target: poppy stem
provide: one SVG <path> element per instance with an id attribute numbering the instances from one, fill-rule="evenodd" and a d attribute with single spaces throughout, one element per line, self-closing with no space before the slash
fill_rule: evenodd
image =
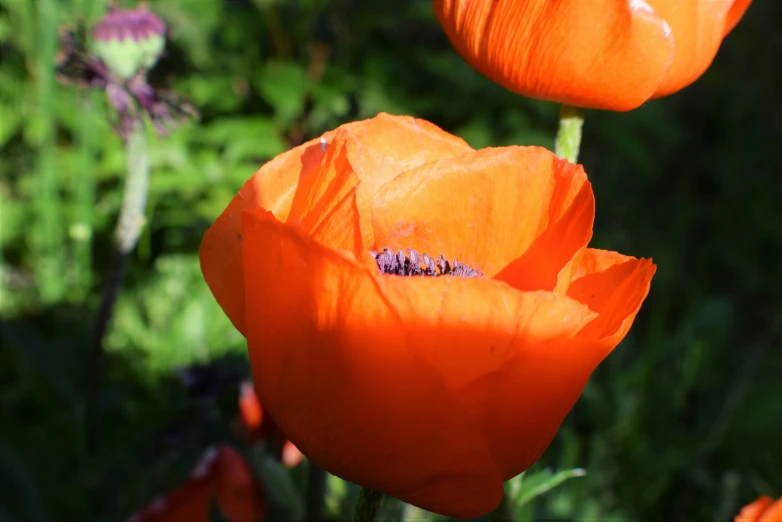
<path id="1" fill-rule="evenodd" d="M 367 488 L 362 487 L 360 491 L 353 518 L 354 522 L 373 522 L 378 514 L 383 498 L 383 494 Z"/>
<path id="2" fill-rule="evenodd" d="M 560 110 L 560 116 L 558 129 L 555 142 L 555 153 L 560 157 L 566 159 L 572 163 L 577 163 L 582 133 L 583 119 L 583 114 L 581 109 L 571 106 L 563 104 Z"/>
<path id="3" fill-rule="evenodd" d="M 493 511 L 489 513 L 488 518 L 490 522 L 512 522 L 513 520 L 512 512 L 510 502 L 507 494 L 504 494 L 501 501 L 500 505 Z"/>

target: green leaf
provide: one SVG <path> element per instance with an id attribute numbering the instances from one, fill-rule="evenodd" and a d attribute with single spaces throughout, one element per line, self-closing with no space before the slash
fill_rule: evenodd
<path id="1" fill-rule="evenodd" d="M 291 471 L 283 466 L 279 461 L 261 450 L 257 449 L 249 455 L 254 468 L 264 486 L 271 507 L 283 510 L 287 515 L 284 519 L 293 522 L 303 521 L 304 517 L 304 502 L 291 476 Z"/>
<path id="2" fill-rule="evenodd" d="M 4 146 L 14 134 L 16 134 L 21 126 L 22 116 L 18 108 L 14 107 L 5 103 L 0 103 L 0 147 Z"/>
<path id="3" fill-rule="evenodd" d="M 209 522 L 229 522 L 223 515 L 218 505 L 217 501 L 213 498 L 209 504 Z"/>
<path id="4" fill-rule="evenodd" d="M 267 117 L 259 116 L 257 117 L 226 118 L 219 119 L 204 129 L 204 138 L 213 145 L 224 149 L 224 160 L 234 163 L 250 159 L 270 158 L 284 151 L 286 147 L 272 119 Z"/>
<path id="5" fill-rule="evenodd" d="M 178 366 L 208 361 L 218 355 L 244 351 L 244 339 L 232 325 L 215 300 L 203 279 L 197 255 L 169 255 L 157 259 L 152 272 L 141 286 L 131 293 L 123 293 L 117 304 L 115 320 L 107 344 L 114 351 L 133 349 L 147 354 L 145 364 L 148 370 L 164 372 Z"/>
<path id="6" fill-rule="evenodd" d="M 509 497 L 514 514 L 537 497 L 542 495 L 552 490 L 571 478 L 586 476 L 586 470 L 579 468 L 574 469 L 564 470 L 553 473 L 549 470 L 531 473 L 523 473 L 512 479 L 506 483 L 506 491 Z"/>
<path id="7" fill-rule="evenodd" d="M 310 90 L 310 82 L 305 70 L 301 65 L 293 63 L 270 63 L 256 78 L 254 84 L 259 93 L 274 109 L 275 115 L 277 120 L 283 128 L 288 128 L 297 116 L 302 112 L 305 100 Z"/>

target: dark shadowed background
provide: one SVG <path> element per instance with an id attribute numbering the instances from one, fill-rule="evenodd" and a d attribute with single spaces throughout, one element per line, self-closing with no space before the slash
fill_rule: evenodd
<path id="1" fill-rule="evenodd" d="M 167 53 L 152 73 L 152 81 L 176 89 L 198 106 L 203 118 L 151 143 L 152 185 L 145 228 L 117 306 L 99 400 L 100 423 L 86 429 L 84 398 L 88 357 L 87 340 L 109 254 L 122 193 L 124 157 L 121 141 L 111 133 L 103 95 L 57 84 L 54 75 L 57 27 L 84 17 L 94 22 L 104 10 L 104 0 L 0 0 L 0 315 L 0 521 L 120 520 L 183 480 L 207 444 L 235 441 L 232 429 L 239 381 L 248 374 L 243 339 L 227 321 L 202 280 L 196 255 L 202 233 L 247 178 L 267 159 L 346 121 L 374 116 L 381 111 L 423 117 L 479 147 L 519 144 L 553 145 L 558 106 L 517 97 L 483 78 L 456 55 L 434 19 L 429 1 L 364 2 L 357 0 L 151 0 L 148 5 L 171 26 Z M 710 70 L 693 87 L 628 113 L 587 111 L 581 159 L 597 194 L 597 215 L 593 246 L 655 259 L 659 269 L 631 334 L 599 368 L 556 439 L 534 470 L 585 468 L 588 475 L 568 481 L 529 505 L 524 519 L 647 521 L 673 520 L 726 521 L 759 494 L 782 495 L 782 174 L 779 159 L 782 129 L 782 1 L 757 0 L 723 46 Z M 302 466 L 291 473 L 279 467 L 261 471 L 279 518 L 293 517 L 305 473 Z M 336 521 L 351 511 L 333 479 L 327 514 Z"/>

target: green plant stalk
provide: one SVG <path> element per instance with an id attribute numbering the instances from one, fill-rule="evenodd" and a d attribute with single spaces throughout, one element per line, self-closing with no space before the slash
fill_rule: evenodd
<path id="1" fill-rule="evenodd" d="M 433 522 L 437 520 L 436 515 L 410 504 L 405 504 L 402 515 L 402 522 Z"/>
<path id="2" fill-rule="evenodd" d="M 379 511 L 383 498 L 383 494 L 367 488 L 362 487 L 360 491 L 355 510 L 353 521 L 356 522 L 374 522 L 375 519 Z"/>
<path id="3" fill-rule="evenodd" d="M 144 212 L 148 196 L 150 179 L 150 170 L 146 137 L 143 121 L 140 117 L 135 128 L 131 133 L 126 143 L 127 169 L 122 207 L 115 232 L 115 248 L 101 293 L 100 302 L 93 330 L 88 363 L 88 383 L 86 395 L 87 406 L 89 410 L 87 424 L 87 451 L 91 454 L 97 437 L 95 433 L 97 413 L 95 409 L 97 401 L 101 373 L 100 368 L 104 353 L 103 342 L 112 316 L 115 303 L 126 273 L 128 261 L 140 235 L 145 222 Z"/>
<path id="4" fill-rule="evenodd" d="M 560 110 L 560 116 L 558 129 L 555 142 L 555 153 L 560 157 L 568 160 L 573 163 L 577 163 L 582 133 L 583 121 L 583 115 L 581 109 L 571 106 L 563 104 Z"/>
<path id="5" fill-rule="evenodd" d="M 93 210 L 95 203 L 95 162 L 93 153 L 96 136 L 94 122 L 89 118 L 82 118 L 77 138 L 80 156 L 80 176 L 72 184 L 72 194 L 75 209 L 70 229 L 70 235 L 74 245 L 74 270 L 73 285 L 75 297 L 79 300 L 85 299 L 89 294 L 92 283 L 92 247 L 93 225 Z M 95 108 L 90 99 L 84 99 L 82 109 L 89 112 Z"/>
<path id="6" fill-rule="evenodd" d="M 106 8 L 107 1 L 103 0 L 80 0 L 76 11 L 82 13 L 89 27 L 97 20 L 98 20 Z"/>
<path id="7" fill-rule="evenodd" d="M 36 97 L 40 135 L 36 173 L 36 190 L 33 197 L 34 228 L 30 236 L 35 276 L 41 299 L 45 303 L 52 303 L 61 299 L 65 294 L 64 247 L 64 232 L 59 193 L 60 188 L 56 170 L 55 102 L 54 91 L 54 73 L 53 62 L 57 47 L 57 3 L 52 0 L 37 0 L 36 5 L 36 39 L 35 43 L 36 55 Z"/>
<path id="8" fill-rule="evenodd" d="M 140 122 L 128 138 L 127 147 L 127 174 L 122 207 L 115 233 L 116 246 L 120 253 L 127 255 L 134 249 L 145 223 L 144 211 L 149 193 L 150 171 L 146 137 L 143 124 Z"/>
<path id="9" fill-rule="evenodd" d="M 127 172 L 122 206 L 115 232 L 115 250 L 103 289 L 93 336 L 93 355 L 100 359 L 102 352 L 102 344 L 124 276 L 128 259 L 138 240 L 145 222 L 144 211 L 148 196 L 150 179 L 147 145 L 143 122 L 139 122 L 128 138 L 126 150 L 127 158 Z"/>
<path id="10" fill-rule="evenodd" d="M 493 510 L 488 516 L 488 520 L 491 522 L 512 522 L 513 520 L 511 510 L 511 506 L 507 494 L 504 494 L 498 507 Z"/>
<path id="11" fill-rule="evenodd" d="M 324 500 L 326 492 L 326 472 L 311 461 L 308 461 L 308 474 L 305 492 L 305 519 L 309 522 L 320 522 L 323 517 Z"/>

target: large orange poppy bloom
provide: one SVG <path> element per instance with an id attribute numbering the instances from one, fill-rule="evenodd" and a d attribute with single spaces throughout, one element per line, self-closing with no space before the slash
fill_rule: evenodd
<path id="1" fill-rule="evenodd" d="M 782 521 L 782 497 L 774 501 L 771 497 L 765 496 L 761 496 L 750 504 L 744 507 L 738 515 L 734 518 L 734 522 L 778 522 Z"/>
<path id="2" fill-rule="evenodd" d="M 649 99 L 669 95 L 693 83 L 710 65 L 723 39 L 744 14 L 752 0 L 434 0 L 435 14 L 457 51 L 477 70 L 503 87 L 526 96 L 583 107 L 623 111 L 634 109 Z"/>
<path id="3" fill-rule="evenodd" d="M 513 147 L 473 150 L 462 140 L 423 120 L 381 114 L 374 119 L 348 124 L 281 155 L 263 166 L 244 186 L 204 236 L 199 256 L 206 281 L 230 319 L 247 338 L 252 369 L 260 401 L 296 446 L 310 459 L 333 474 L 437 513 L 467 518 L 488 512 L 500 503 L 504 482 L 526 469 L 542 454 L 583 389 L 592 371 L 626 334 L 648 290 L 655 267 L 650 261 L 587 248 L 592 232 L 595 200 L 583 169 L 537 147 Z M 479 277 L 383 275 L 371 252 L 387 249 L 454 258 L 483 274 Z"/>

